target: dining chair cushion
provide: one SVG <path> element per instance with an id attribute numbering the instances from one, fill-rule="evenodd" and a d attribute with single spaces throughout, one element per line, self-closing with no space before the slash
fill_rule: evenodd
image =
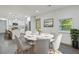
<path id="1" fill-rule="evenodd" d="M 30 45 L 26 43 L 21 41 L 20 38 L 19 39 L 16 35 L 15 38 L 16 36 L 16 41 L 17 47 L 21 49 L 26 50 L 32 47 L 30 46 L 32 45 Z"/>
<path id="2" fill-rule="evenodd" d="M 53 48 L 57 50 L 57 48 L 58 50 L 61 42 L 62 36 L 62 35 L 63 34 L 59 34 L 57 38 L 53 43 Z"/>
<path id="3" fill-rule="evenodd" d="M 44 39 L 39 40 L 41 39 L 37 39 L 36 44 L 36 53 L 39 54 L 48 54 L 49 46 L 49 40 L 47 39 L 44 40 Z"/>
<path id="4" fill-rule="evenodd" d="M 25 50 L 27 50 L 31 48 L 32 46 L 26 43 L 23 43 L 22 49 Z"/>

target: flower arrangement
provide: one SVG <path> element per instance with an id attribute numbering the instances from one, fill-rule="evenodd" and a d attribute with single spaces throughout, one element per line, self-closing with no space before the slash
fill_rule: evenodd
<path id="1" fill-rule="evenodd" d="M 40 34 L 42 30 L 39 28 L 38 30 L 39 34 Z"/>

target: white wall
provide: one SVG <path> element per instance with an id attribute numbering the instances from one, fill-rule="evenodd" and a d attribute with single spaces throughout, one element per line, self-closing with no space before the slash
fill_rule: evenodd
<path id="1" fill-rule="evenodd" d="M 5 20 L 0 19 L 0 33 L 4 33 L 7 27 L 7 21 Z"/>
<path id="2" fill-rule="evenodd" d="M 31 31 L 35 33 L 36 31 L 36 24 L 35 17 L 33 16 L 31 16 Z"/>
<path id="3" fill-rule="evenodd" d="M 73 28 L 79 28 L 79 6 L 70 6 L 56 10 L 53 11 L 42 15 L 40 16 L 41 18 L 41 22 L 42 30 L 45 32 L 51 33 L 52 32 L 56 32 L 57 31 L 62 33 L 63 34 L 62 43 L 68 44 L 71 45 L 71 43 L 70 34 L 67 32 L 62 32 L 59 28 L 59 24 L 60 26 L 59 20 L 65 18 L 72 18 L 73 20 Z M 54 27 L 52 28 L 45 28 L 43 27 L 44 23 L 44 19 L 46 19 L 50 18 L 53 17 L 54 19 Z M 34 29 L 32 30 L 34 30 L 35 27 L 32 28 Z M 34 25 L 32 24 L 34 26 L 35 25 L 34 23 Z M 33 20 L 33 22 L 34 22 L 34 21 Z"/>
<path id="4" fill-rule="evenodd" d="M 7 24 L 9 25 L 7 26 L 10 31 L 10 27 L 11 28 L 14 26 L 11 24 L 15 23 L 18 23 L 18 29 L 22 32 L 26 31 L 25 30 L 26 25 L 28 30 L 29 28 L 28 16 L 27 18 L 21 18 L 20 16 L 20 19 L 16 18 L 8 18 L 7 22 L 9 22 Z"/>
<path id="5" fill-rule="evenodd" d="M 72 18 L 73 20 L 73 28 L 79 28 L 79 6 L 71 6 L 67 7 L 53 11 L 52 12 L 41 16 L 41 20 L 42 24 L 41 24 L 44 31 L 50 33 L 50 32 L 54 32 L 53 29 L 56 29 L 57 31 L 62 33 L 63 34 L 62 43 L 68 44 L 71 45 L 71 43 L 70 34 L 67 32 L 62 32 L 59 27 L 60 23 L 59 22 L 60 19 L 67 18 Z M 50 18 L 53 17 L 54 19 L 54 27 L 52 28 L 45 28 L 43 27 L 44 19 L 49 18 Z"/>

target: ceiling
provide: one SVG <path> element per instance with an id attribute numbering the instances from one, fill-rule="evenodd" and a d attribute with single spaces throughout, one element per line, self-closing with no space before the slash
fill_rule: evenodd
<path id="1" fill-rule="evenodd" d="M 11 14 L 15 14 L 20 15 L 18 14 L 22 15 L 20 14 L 28 16 L 36 15 L 40 15 L 48 12 L 62 8 L 67 7 L 67 5 L 0 5 L 0 16 L 3 15 Z"/>

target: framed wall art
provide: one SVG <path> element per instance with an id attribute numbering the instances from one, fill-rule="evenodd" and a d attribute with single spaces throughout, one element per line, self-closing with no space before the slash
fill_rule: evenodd
<path id="1" fill-rule="evenodd" d="M 54 19 L 52 18 L 48 18 L 50 19 L 45 19 L 44 22 L 44 27 L 53 27 L 54 23 Z"/>
<path id="2" fill-rule="evenodd" d="M 40 18 L 36 18 L 36 29 L 38 32 L 40 28 L 41 30 L 41 19 Z"/>

